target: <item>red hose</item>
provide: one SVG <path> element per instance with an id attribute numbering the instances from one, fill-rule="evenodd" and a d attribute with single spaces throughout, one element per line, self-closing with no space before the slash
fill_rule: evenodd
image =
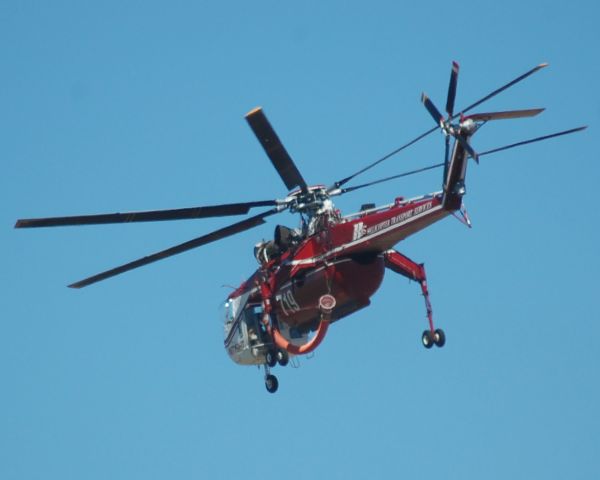
<path id="1" fill-rule="evenodd" d="M 296 355 L 300 355 L 310 353 L 318 347 L 324 338 L 327 332 L 330 323 L 329 319 L 322 318 L 315 335 L 312 339 L 303 345 L 299 346 L 293 344 L 281 334 L 278 328 L 269 326 L 268 330 L 275 343 L 280 349 L 285 350 L 291 354 Z"/>

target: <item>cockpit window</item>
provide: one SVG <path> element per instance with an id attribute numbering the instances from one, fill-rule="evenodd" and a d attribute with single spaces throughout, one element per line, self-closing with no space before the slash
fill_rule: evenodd
<path id="1" fill-rule="evenodd" d="M 220 317 L 227 331 L 230 329 L 232 324 L 236 321 L 246 304 L 249 296 L 249 292 L 237 297 L 227 299 L 220 307 Z"/>

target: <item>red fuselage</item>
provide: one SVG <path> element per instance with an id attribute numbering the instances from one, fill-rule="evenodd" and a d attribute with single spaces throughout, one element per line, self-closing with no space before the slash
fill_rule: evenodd
<path id="1" fill-rule="evenodd" d="M 384 254 L 401 240 L 443 218 L 451 213 L 442 206 L 442 194 L 438 193 L 407 201 L 399 200 L 388 206 L 366 211 L 349 217 L 333 220 L 334 216 L 323 215 L 316 230 L 294 247 L 268 262 L 230 295 L 229 300 L 249 293 L 248 304 L 260 304 L 261 300 L 259 284 L 264 278 L 264 271 L 270 271 L 273 311 L 278 321 L 301 330 L 313 330 L 319 321 L 318 301 L 323 294 L 330 293 L 336 298 L 337 304 L 332 314 L 332 320 L 340 319 L 368 305 L 370 297 L 377 291 L 383 279 L 385 267 Z"/>

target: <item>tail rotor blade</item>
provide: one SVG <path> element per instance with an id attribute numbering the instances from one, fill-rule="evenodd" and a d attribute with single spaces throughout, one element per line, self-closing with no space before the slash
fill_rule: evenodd
<path id="1" fill-rule="evenodd" d="M 446 111 L 448 115 L 448 118 L 452 118 L 454 109 L 457 86 L 459 68 L 459 64 L 453 60 L 448 92 L 446 106 Z"/>

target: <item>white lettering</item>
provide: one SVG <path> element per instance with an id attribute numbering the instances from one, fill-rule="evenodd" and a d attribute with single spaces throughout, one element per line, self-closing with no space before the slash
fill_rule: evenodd
<path id="1" fill-rule="evenodd" d="M 426 203 L 410 209 L 395 216 L 365 229 L 363 222 L 359 222 L 354 225 L 353 236 L 353 241 L 361 239 L 362 237 L 372 235 L 387 229 L 392 226 L 406 221 L 414 216 L 421 214 L 429 210 L 434 206 L 432 201 Z"/>
<path id="2" fill-rule="evenodd" d="M 277 295 L 276 300 L 279 301 L 282 310 L 285 315 L 289 317 L 290 313 L 299 312 L 300 308 L 291 290 L 287 290 L 281 295 Z"/>
<path id="3" fill-rule="evenodd" d="M 359 222 L 355 224 L 354 223 L 353 231 L 353 235 L 352 239 L 353 241 L 358 240 L 364 236 L 367 232 L 366 230 L 363 222 Z"/>

